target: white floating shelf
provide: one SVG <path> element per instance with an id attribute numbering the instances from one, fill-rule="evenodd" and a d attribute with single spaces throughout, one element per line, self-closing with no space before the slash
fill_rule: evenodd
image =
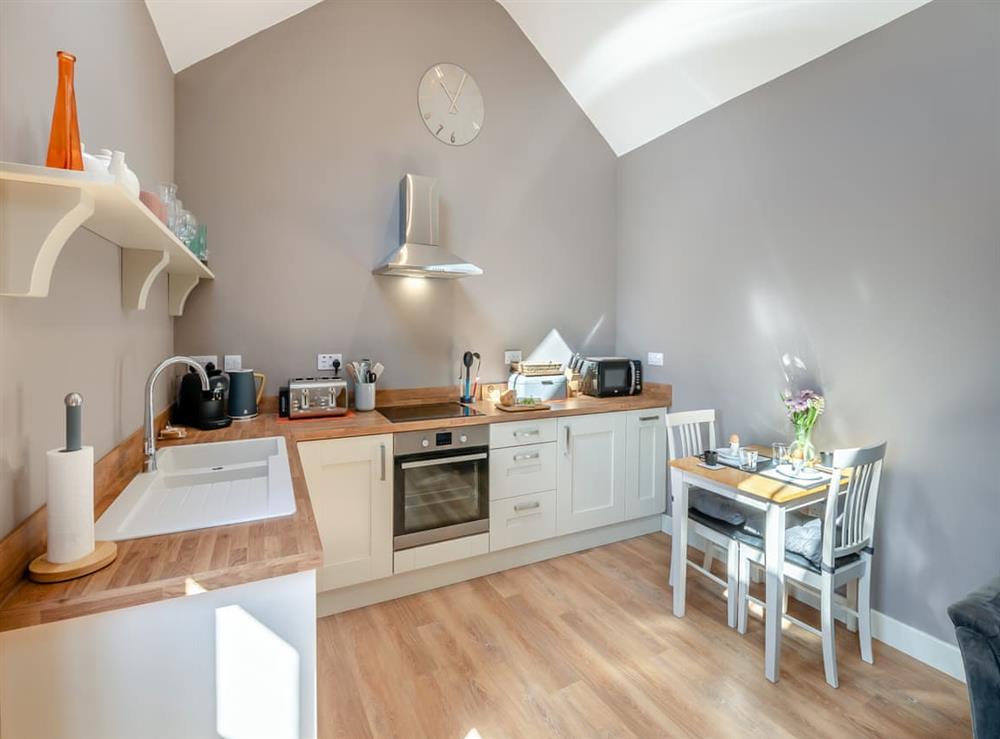
<path id="1" fill-rule="evenodd" d="M 122 302 L 126 308 L 145 309 L 149 290 L 158 275 L 164 270 L 169 274 L 168 299 L 170 315 L 181 316 L 186 299 L 200 279 L 214 279 L 214 274 L 140 201 L 115 182 L 113 176 L 21 164 L 0 162 L 0 296 L 46 297 L 56 261 L 67 240 L 80 226 L 122 247 Z"/>

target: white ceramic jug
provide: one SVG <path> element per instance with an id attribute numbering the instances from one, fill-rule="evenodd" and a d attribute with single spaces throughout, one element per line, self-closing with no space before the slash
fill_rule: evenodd
<path id="1" fill-rule="evenodd" d="M 120 151 L 114 151 L 111 155 L 110 165 L 108 170 L 115 178 L 116 182 L 124 187 L 133 197 L 138 197 L 140 193 L 140 184 L 138 178 L 133 171 L 128 168 L 125 162 L 125 154 Z"/>
<path id="2" fill-rule="evenodd" d="M 81 143 L 81 150 L 85 172 L 99 174 L 108 174 L 111 156 L 110 150 L 103 150 L 99 155 L 88 154 L 85 149 L 85 144 Z M 106 156 L 104 152 L 108 152 Z"/>

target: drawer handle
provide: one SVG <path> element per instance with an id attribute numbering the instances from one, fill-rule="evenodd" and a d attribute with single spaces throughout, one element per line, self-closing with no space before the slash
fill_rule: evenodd
<path id="1" fill-rule="evenodd" d="M 642 422 L 654 421 L 659 420 L 659 416 L 643 416 L 638 419 Z"/>
<path id="2" fill-rule="evenodd" d="M 532 501 L 534 502 L 527 503 L 515 504 L 514 511 L 517 512 L 535 509 L 539 508 L 541 504 L 540 501 Z"/>
<path id="3" fill-rule="evenodd" d="M 540 452 L 537 451 L 532 453 L 516 454 L 513 456 L 513 460 L 516 461 L 528 460 L 537 459 L 540 457 Z"/>
<path id="4" fill-rule="evenodd" d="M 512 433 L 514 437 L 521 436 L 537 436 L 540 432 L 538 428 L 523 430 L 516 430 Z"/>
<path id="5" fill-rule="evenodd" d="M 380 480 L 384 482 L 386 479 L 386 445 L 381 443 L 380 448 L 381 472 Z"/>

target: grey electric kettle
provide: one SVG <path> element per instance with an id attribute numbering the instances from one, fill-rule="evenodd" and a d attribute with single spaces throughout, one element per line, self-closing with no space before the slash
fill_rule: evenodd
<path id="1" fill-rule="evenodd" d="M 251 369 L 229 370 L 229 391 L 227 409 L 227 415 L 234 420 L 246 420 L 258 416 L 260 402 L 265 388 L 266 378 L 264 374 L 255 372 Z M 255 385 L 255 380 L 259 380 L 259 385 Z"/>

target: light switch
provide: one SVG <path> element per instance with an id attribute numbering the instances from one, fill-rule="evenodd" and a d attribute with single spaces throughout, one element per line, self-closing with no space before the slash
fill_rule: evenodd
<path id="1" fill-rule="evenodd" d="M 242 369 L 242 355 L 224 355 L 224 371 L 230 371 Z"/>
<path id="2" fill-rule="evenodd" d="M 649 366 L 663 366 L 664 360 L 663 353 L 659 352 L 649 352 L 647 362 Z"/>

